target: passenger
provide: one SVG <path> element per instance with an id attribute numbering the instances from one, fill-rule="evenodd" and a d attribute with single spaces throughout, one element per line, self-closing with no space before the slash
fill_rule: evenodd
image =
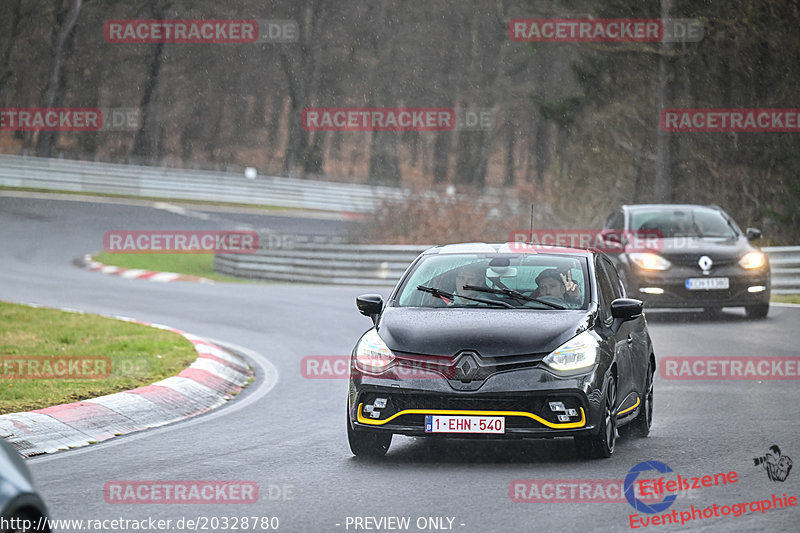
<path id="1" fill-rule="evenodd" d="M 580 304 L 582 300 L 580 288 L 572 279 L 572 272 L 568 269 L 566 277 L 555 268 L 543 270 L 536 278 L 537 288 L 534 294 L 536 298 L 548 296 L 562 300 L 567 303 Z"/>

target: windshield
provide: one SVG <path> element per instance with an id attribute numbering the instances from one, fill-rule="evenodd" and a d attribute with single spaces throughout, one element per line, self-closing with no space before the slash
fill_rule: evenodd
<path id="1" fill-rule="evenodd" d="M 699 207 L 697 208 L 676 208 L 635 211 L 632 215 L 631 226 L 633 230 L 658 231 L 664 238 L 683 237 L 707 237 L 730 238 L 736 237 L 737 233 L 720 212 L 714 209 Z"/>
<path id="2" fill-rule="evenodd" d="M 397 306 L 404 307 L 456 308 L 475 307 L 490 307 L 499 309 L 511 307 L 529 309 L 585 309 L 588 302 L 586 261 L 581 257 L 544 254 L 523 254 L 515 256 L 504 254 L 448 254 L 424 256 L 404 282 L 395 301 Z"/>

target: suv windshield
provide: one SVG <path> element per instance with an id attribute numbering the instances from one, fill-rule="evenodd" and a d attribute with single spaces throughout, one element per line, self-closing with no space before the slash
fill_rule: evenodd
<path id="1" fill-rule="evenodd" d="M 632 213 L 631 230 L 658 231 L 664 238 L 683 237 L 707 237 L 730 238 L 736 237 L 737 233 L 720 212 L 710 208 L 700 207 L 696 208 L 678 208 L 643 210 L 638 210 Z"/>
<path id="2" fill-rule="evenodd" d="M 460 308 L 473 307 L 501 309 L 510 307 L 541 310 L 584 309 L 588 306 L 587 283 L 587 269 L 585 259 L 577 256 L 542 254 L 443 254 L 424 256 L 405 280 L 395 301 L 397 306 L 406 307 Z"/>

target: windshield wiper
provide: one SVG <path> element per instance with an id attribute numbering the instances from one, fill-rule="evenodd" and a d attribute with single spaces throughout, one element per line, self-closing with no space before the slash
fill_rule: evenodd
<path id="1" fill-rule="evenodd" d="M 567 308 L 559 304 L 549 302 L 525 295 L 512 289 L 506 288 L 502 288 L 496 289 L 487 287 L 483 287 L 471 285 L 466 285 L 462 288 L 466 290 L 471 290 L 483 292 L 487 292 L 497 294 L 504 294 L 510 297 L 518 300 L 533 301 L 556 309 L 563 310 Z"/>
<path id="2" fill-rule="evenodd" d="M 450 293 L 438 288 L 424 286 L 418 284 L 417 289 L 431 294 L 437 297 L 441 298 L 443 297 L 452 301 L 456 297 L 463 299 L 496 306 L 500 306 L 511 309 L 516 308 L 510 304 L 505 302 L 475 298 L 465 296 L 454 293 Z"/>

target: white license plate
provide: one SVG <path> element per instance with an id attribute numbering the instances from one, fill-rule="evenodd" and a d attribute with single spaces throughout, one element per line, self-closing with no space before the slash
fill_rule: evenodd
<path id="1" fill-rule="evenodd" d="M 425 431 L 429 433 L 504 433 L 505 427 L 505 417 L 456 416 L 425 415 Z"/>
<path id="2" fill-rule="evenodd" d="M 688 278 L 685 282 L 686 289 L 691 290 L 723 290 L 729 288 L 729 278 L 725 277 L 721 278 Z"/>

